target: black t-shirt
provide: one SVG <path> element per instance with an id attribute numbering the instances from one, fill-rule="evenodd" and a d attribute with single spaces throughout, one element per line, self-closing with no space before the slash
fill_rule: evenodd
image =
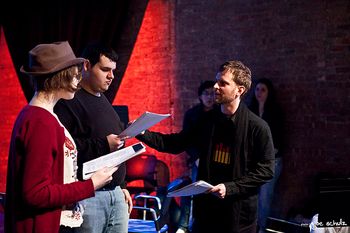
<path id="1" fill-rule="evenodd" d="M 211 181 L 214 185 L 215 184 L 232 181 L 232 172 L 233 168 L 234 156 L 238 156 L 233 154 L 233 143 L 235 132 L 234 122 L 229 118 L 223 117 L 215 124 L 213 134 L 212 143 L 213 143 L 210 161 Z"/>
<path id="2" fill-rule="evenodd" d="M 110 134 L 119 134 L 125 128 L 119 117 L 106 97 L 102 93 L 99 97 L 93 95 L 82 89 L 77 92 L 72 100 L 60 100 L 56 105 L 54 110 L 62 123 L 70 133 L 77 144 L 78 152 L 78 179 L 82 180 L 82 171 L 83 163 L 104 155 L 110 153 L 109 145 L 106 136 Z M 124 162 L 113 175 L 113 179 L 111 183 L 107 184 L 104 188 L 111 189 L 118 185 L 125 186 L 125 180 L 124 182 L 126 171 Z"/>

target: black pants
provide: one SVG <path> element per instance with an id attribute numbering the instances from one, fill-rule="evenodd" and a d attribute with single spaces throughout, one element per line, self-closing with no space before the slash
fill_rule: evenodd
<path id="1" fill-rule="evenodd" d="M 62 226 L 60 226 L 59 233 L 74 233 L 74 228 Z"/>

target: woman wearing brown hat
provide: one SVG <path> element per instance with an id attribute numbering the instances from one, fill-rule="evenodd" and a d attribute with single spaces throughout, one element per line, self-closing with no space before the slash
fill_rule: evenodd
<path id="1" fill-rule="evenodd" d="M 29 104 L 22 109 L 17 118 L 12 133 L 8 163 L 5 217 L 5 233 L 42 233 L 55 233 L 68 230 L 72 227 L 78 227 L 82 222 L 82 207 L 76 204 L 80 200 L 94 196 L 94 190 L 98 189 L 110 181 L 117 168 L 110 169 L 106 168 L 98 171 L 87 181 L 77 181 L 76 177 L 77 165 L 76 167 L 77 149 L 75 144 L 69 133 L 59 121 L 52 110 L 59 99 L 72 99 L 77 89 L 81 76 L 79 72 L 79 67 L 84 60 L 83 58 L 76 58 L 68 42 L 59 42 L 50 44 L 39 44 L 29 52 L 29 66 L 20 68 L 22 72 L 34 77 L 36 91 Z"/>

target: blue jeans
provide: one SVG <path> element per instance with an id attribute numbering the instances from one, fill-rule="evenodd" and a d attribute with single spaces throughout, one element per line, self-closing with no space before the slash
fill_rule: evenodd
<path id="1" fill-rule="evenodd" d="M 258 203 L 258 224 L 260 231 L 260 232 L 264 232 L 264 230 L 266 226 L 267 219 L 270 215 L 271 205 L 273 198 L 275 185 L 280 175 L 282 167 L 282 159 L 280 158 L 276 158 L 275 161 L 275 171 L 273 179 L 268 182 L 260 187 Z"/>
<path id="2" fill-rule="evenodd" d="M 125 200 L 124 194 L 118 185 L 114 190 L 104 191 L 95 191 L 95 197 L 86 199 L 80 202 L 84 208 L 83 219 L 83 223 L 80 228 L 75 228 L 75 233 L 128 233 L 128 221 L 129 217 L 128 210 L 128 206 Z"/>

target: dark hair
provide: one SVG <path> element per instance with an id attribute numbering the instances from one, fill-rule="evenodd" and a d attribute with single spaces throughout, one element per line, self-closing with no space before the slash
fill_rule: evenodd
<path id="1" fill-rule="evenodd" d="M 215 81 L 209 80 L 205 81 L 201 82 L 201 83 L 198 89 L 198 96 L 201 96 L 204 90 L 211 88 L 213 88 L 214 84 L 215 86 Z"/>
<path id="2" fill-rule="evenodd" d="M 274 108 L 276 104 L 276 100 L 275 91 L 274 87 L 271 81 L 272 80 L 270 80 L 266 78 L 259 78 L 255 84 L 255 89 L 258 84 L 263 84 L 267 86 L 268 92 L 267 98 L 265 102 L 264 108 L 266 109 L 270 109 L 270 110 Z M 254 92 L 252 95 L 251 105 L 250 103 L 251 109 L 253 109 L 255 113 L 255 111 L 258 111 L 258 107 L 259 105 L 255 95 L 255 93 Z M 253 91 L 255 92 L 255 90 Z"/>
<path id="3" fill-rule="evenodd" d="M 83 49 L 82 57 L 89 60 L 89 61 L 92 67 L 93 66 L 100 61 L 100 57 L 103 55 L 115 62 L 117 62 L 118 58 L 118 56 L 116 52 L 110 47 L 105 46 L 99 43 L 94 43 L 96 44 L 91 44 L 85 47 L 84 51 Z"/>
<path id="4" fill-rule="evenodd" d="M 267 87 L 269 92 L 269 96 L 267 96 L 271 98 L 273 97 L 274 99 L 275 95 L 275 91 L 272 83 L 271 80 L 270 80 L 266 78 L 261 78 L 257 81 L 256 85 L 262 83 L 260 84 L 265 84 Z"/>

